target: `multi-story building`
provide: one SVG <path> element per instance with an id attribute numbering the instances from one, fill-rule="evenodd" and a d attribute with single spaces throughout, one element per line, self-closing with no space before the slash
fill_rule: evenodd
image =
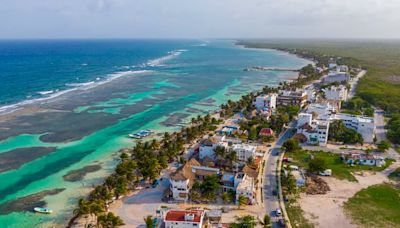
<path id="1" fill-rule="evenodd" d="M 373 143 L 374 138 L 375 134 L 375 127 L 374 118 L 370 117 L 365 117 L 348 114 L 340 113 L 331 116 L 331 120 L 342 120 L 344 124 L 347 128 L 350 128 L 355 130 L 363 136 L 364 142 L 369 143 Z"/>
<path id="2" fill-rule="evenodd" d="M 172 193 L 174 200 L 180 201 L 184 201 L 188 200 L 189 191 L 196 180 L 202 181 L 207 176 L 213 175 L 217 175 L 220 173 L 219 169 L 208 167 L 202 166 L 196 159 L 192 158 L 179 168 L 175 172 L 170 175 L 170 189 Z"/>
<path id="3" fill-rule="evenodd" d="M 290 90 L 282 90 L 281 92 L 280 90 L 277 100 L 277 105 L 279 106 L 300 105 L 298 106 L 302 107 L 306 104 L 307 100 L 307 94 L 305 91 L 301 90 L 292 91 Z"/>
<path id="4" fill-rule="evenodd" d="M 217 141 L 216 138 L 212 137 L 208 137 L 210 138 L 204 139 L 200 142 L 199 149 L 199 159 L 202 160 L 208 157 L 212 159 L 216 158 L 215 157 L 215 149 L 217 146 L 226 147 L 228 146 L 226 142 L 222 141 L 226 138 L 222 137 L 220 141 Z"/>
<path id="5" fill-rule="evenodd" d="M 264 108 L 268 108 L 266 109 L 272 110 L 276 109 L 276 105 L 277 95 L 278 94 L 272 93 L 268 94 L 264 94 L 257 96 L 255 100 L 254 105 L 258 110 L 262 110 Z"/>
<path id="6" fill-rule="evenodd" d="M 322 83 L 324 84 L 335 83 L 345 83 L 349 81 L 350 79 L 350 75 L 348 73 L 342 72 L 330 72 L 329 74 L 322 78 Z"/>
<path id="7" fill-rule="evenodd" d="M 248 144 L 236 144 L 234 145 L 233 145 L 232 149 L 236 152 L 237 156 L 239 162 L 243 163 L 247 162 L 250 157 L 254 158 L 256 154 L 256 147 Z"/>
<path id="8" fill-rule="evenodd" d="M 343 101 L 347 101 L 348 91 L 348 90 L 345 85 L 340 85 L 338 86 L 332 86 L 323 90 L 325 94 L 325 98 L 328 100 Z"/>
<path id="9" fill-rule="evenodd" d="M 327 146 L 329 127 L 329 121 L 315 120 L 314 120 L 310 123 L 305 123 L 297 128 L 297 132 L 296 136 L 302 135 L 305 139 L 307 143 L 307 144 L 314 145 Z"/>
<path id="10" fill-rule="evenodd" d="M 307 113 L 315 115 L 315 117 L 313 118 L 320 120 L 328 120 L 330 119 L 330 115 L 336 111 L 334 107 L 333 106 L 326 102 L 324 103 L 314 103 L 310 104 L 307 108 Z"/>
<path id="11" fill-rule="evenodd" d="M 255 186 L 254 179 L 250 177 L 244 173 L 238 173 L 235 175 L 234 184 L 236 191 L 236 202 L 238 202 L 239 198 L 240 195 L 244 196 L 248 199 L 250 204 L 253 204 L 255 201 Z"/>
<path id="12" fill-rule="evenodd" d="M 164 217 L 164 227 L 167 228 L 182 228 L 193 227 L 202 228 L 205 224 L 205 214 L 204 210 L 170 210 L 168 211 L 167 211 Z"/>

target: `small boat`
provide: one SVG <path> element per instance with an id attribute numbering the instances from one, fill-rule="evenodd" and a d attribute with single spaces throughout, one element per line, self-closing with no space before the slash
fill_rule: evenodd
<path id="1" fill-rule="evenodd" d="M 50 214 L 54 211 L 48 208 L 36 207 L 34 209 L 35 212 L 47 214 Z"/>
<path id="2" fill-rule="evenodd" d="M 132 134 L 127 135 L 132 138 L 139 139 L 141 139 L 145 137 L 149 136 L 154 132 L 150 130 L 140 130 L 138 133 Z"/>

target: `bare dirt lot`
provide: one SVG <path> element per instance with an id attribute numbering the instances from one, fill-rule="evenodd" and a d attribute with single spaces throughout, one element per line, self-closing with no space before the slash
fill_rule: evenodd
<path id="1" fill-rule="evenodd" d="M 342 207 L 343 203 L 356 194 L 357 192 L 366 187 L 388 181 L 387 176 L 383 173 L 376 173 L 364 172 L 363 175 L 356 175 L 358 182 L 350 182 L 345 180 L 341 180 L 331 177 L 323 177 L 330 187 L 331 191 L 324 195 L 310 195 L 302 194 L 299 202 L 305 213 L 305 217 L 315 224 L 319 227 L 327 228 L 348 227 L 357 227 L 356 225 L 352 224 L 350 219 L 345 214 Z"/>

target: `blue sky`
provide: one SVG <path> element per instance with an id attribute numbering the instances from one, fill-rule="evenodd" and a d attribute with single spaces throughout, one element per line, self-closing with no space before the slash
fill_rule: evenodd
<path id="1" fill-rule="evenodd" d="M 274 38 L 278 37 L 297 38 L 400 38 L 400 0 L 0 0 L 0 38 L 6 39 L 13 38 Z"/>

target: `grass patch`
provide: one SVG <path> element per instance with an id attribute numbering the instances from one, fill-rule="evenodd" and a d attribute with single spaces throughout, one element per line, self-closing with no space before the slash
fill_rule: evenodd
<path id="1" fill-rule="evenodd" d="M 400 227 L 400 190 L 396 189 L 392 186 L 388 184 L 377 185 L 371 186 L 358 192 L 355 196 L 349 199 L 344 205 L 345 211 L 352 217 L 353 221 L 359 224 L 363 227 Z"/>
<path id="2" fill-rule="evenodd" d="M 286 206 L 286 210 L 288 214 L 290 220 L 293 227 L 306 228 L 313 228 L 314 226 L 311 222 L 304 217 L 304 212 L 301 208 L 301 207 L 292 203 L 288 203 Z"/>
<path id="3" fill-rule="evenodd" d="M 394 181 L 400 181 L 400 168 L 398 168 L 388 176 L 389 178 L 390 179 Z"/>
<path id="4" fill-rule="evenodd" d="M 287 156 L 293 158 L 293 163 L 299 166 L 307 168 L 308 166 L 308 162 L 311 158 L 311 154 L 316 158 L 320 158 L 324 159 L 327 165 L 328 169 L 332 169 L 332 176 L 339 179 L 343 180 L 343 179 L 351 181 L 357 181 L 353 174 L 354 172 L 361 171 L 381 171 L 393 163 L 393 160 L 386 160 L 386 165 L 381 167 L 356 165 L 352 166 L 348 165 L 343 162 L 338 154 L 336 154 L 320 151 L 313 151 L 302 150 L 291 153 L 288 153 Z"/>

